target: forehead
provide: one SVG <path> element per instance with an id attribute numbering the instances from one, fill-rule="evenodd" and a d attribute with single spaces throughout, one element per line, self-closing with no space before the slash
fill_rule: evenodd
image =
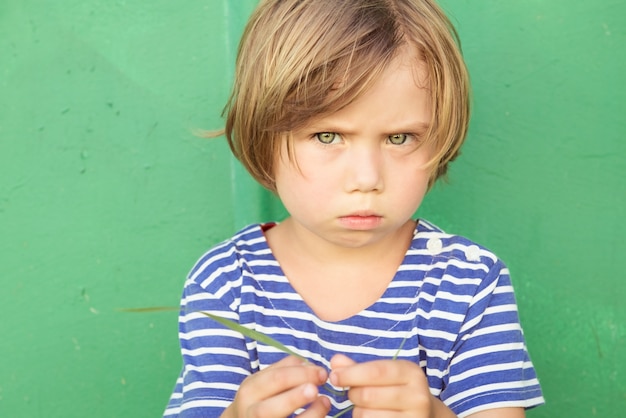
<path id="1" fill-rule="evenodd" d="M 326 97 L 326 107 L 302 122 L 306 125 L 311 125 L 322 119 L 331 119 L 342 116 L 357 105 L 362 111 L 378 117 L 384 112 L 386 106 L 392 106 L 401 103 L 406 106 L 396 106 L 396 113 L 409 115 L 406 119 L 420 120 L 424 124 L 430 123 L 430 91 L 427 81 L 428 77 L 426 65 L 421 58 L 420 54 L 415 48 L 404 46 L 398 50 L 397 54 L 385 65 L 366 79 L 362 79 L 360 84 L 355 84 L 352 73 L 365 72 L 372 69 L 364 69 L 354 68 L 333 84 Z"/>
<path id="2" fill-rule="evenodd" d="M 335 131 L 347 135 L 374 137 L 384 136 L 395 133 L 407 133 L 422 134 L 426 132 L 431 123 L 432 115 L 430 96 L 428 90 L 420 86 L 416 79 L 414 65 L 407 65 L 401 60 L 397 60 L 390 65 L 376 81 L 361 95 L 352 102 L 336 112 L 311 119 L 306 125 L 307 129 L 318 131 Z"/>

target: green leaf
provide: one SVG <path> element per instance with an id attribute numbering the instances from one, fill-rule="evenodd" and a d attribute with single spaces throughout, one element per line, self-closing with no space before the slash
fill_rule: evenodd
<path id="1" fill-rule="evenodd" d="M 266 335 L 254 330 L 245 327 L 235 322 L 219 316 L 202 311 L 198 312 L 221 324 L 230 329 L 250 338 L 280 350 L 286 353 L 297 357 L 308 363 L 308 360 L 277 341 Z M 336 396 L 345 395 L 345 390 L 339 391 L 333 389 L 328 383 L 323 386 L 327 389 L 327 391 Z"/>
<path id="2" fill-rule="evenodd" d="M 398 357 L 407 340 L 409 336 L 408 332 L 406 336 L 405 336 L 396 352 L 392 358 L 392 360 L 396 360 Z"/>
<path id="3" fill-rule="evenodd" d="M 245 327 L 231 320 L 203 311 L 198 312 L 206 316 L 232 330 L 240 333 L 245 336 L 267 345 L 271 346 L 288 354 L 300 358 L 305 362 L 309 361 L 303 357 L 279 342 L 268 336 L 257 331 Z"/>
<path id="4" fill-rule="evenodd" d="M 337 418 L 354 409 L 354 405 L 352 405 L 337 413 L 337 414 L 333 416 L 333 418 Z"/>

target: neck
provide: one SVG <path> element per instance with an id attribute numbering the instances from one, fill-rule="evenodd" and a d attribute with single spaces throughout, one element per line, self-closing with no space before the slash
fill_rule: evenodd
<path id="1" fill-rule="evenodd" d="M 412 220 L 407 221 L 403 226 L 379 240 L 365 245 L 344 245 L 329 241 L 302 226 L 291 218 L 287 219 L 268 232 L 268 241 L 278 257 L 286 251 L 293 257 L 301 258 L 309 264 L 346 266 L 364 266 L 384 262 L 401 263 L 412 240 L 416 223 Z"/>

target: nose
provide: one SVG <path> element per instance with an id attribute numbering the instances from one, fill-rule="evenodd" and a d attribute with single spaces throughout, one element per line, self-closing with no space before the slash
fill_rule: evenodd
<path id="1" fill-rule="evenodd" d="M 383 177 L 384 160 L 381 148 L 376 144 L 356 143 L 346 151 L 345 170 L 346 175 L 345 180 L 345 187 L 347 192 L 378 192 L 382 191 L 384 186 Z"/>

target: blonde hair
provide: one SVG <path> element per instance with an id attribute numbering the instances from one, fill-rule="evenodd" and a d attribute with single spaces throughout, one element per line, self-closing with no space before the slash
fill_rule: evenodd
<path id="1" fill-rule="evenodd" d="M 461 54 L 456 31 L 441 9 L 431 0 L 262 0 L 247 24 L 239 47 L 233 91 L 225 109 L 226 121 L 224 132 L 234 154 L 255 179 L 270 190 L 275 190 L 273 167 L 283 138 L 315 117 L 330 114 L 348 105 L 371 86 L 404 44 L 416 48 L 427 71 L 426 87 L 431 93 L 432 117 L 427 137 L 434 145 L 436 153 L 433 159 L 431 185 L 447 171 L 448 163 L 456 157 L 467 133 L 470 109 L 468 74 Z"/>

